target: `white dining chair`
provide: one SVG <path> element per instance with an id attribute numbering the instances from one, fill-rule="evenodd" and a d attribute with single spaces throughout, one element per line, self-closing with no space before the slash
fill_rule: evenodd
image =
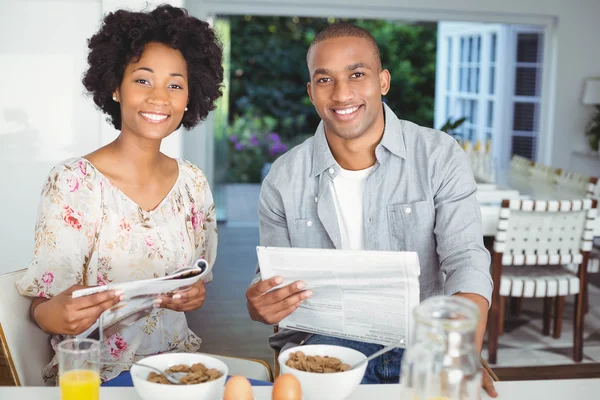
<path id="1" fill-rule="evenodd" d="M 582 197 L 593 198 L 598 198 L 600 194 L 598 191 L 599 187 L 597 177 L 582 175 L 568 171 L 561 170 L 559 175 L 558 173 L 556 177 L 556 184 L 560 187 L 568 188 L 568 190 L 575 191 L 582 193 Z"/>
<path id="2" fill-rule="evenodd" d="M 544 298 L 544 334 L 549 334 L 549 324 L 550 308 L 554 299 L 557 309 L 556 316 L 563 316 L 561 310 L 566 295 L 576 295 L 574 328 L 573 359 L 578 362 L 582 360 L 583 352 L 584 295 L 587 290 L 587 265 L 592 244 L 594 219 L 596 218 L 598 201 L 589 199 L 563 201 L 503 200 L 497 232 L 494 240 L 492 255 L 492 276 L 494 284 L 492 303 L 488 320 L 488 361 L 493 364 L 497 362 L 498 337 L 502 329 L 504 314 L 504 301 L 505 297 L 530 298 Z M 554 335 L 559 337 L 563 319 L 556 317 L 554 327 Z M 562 266 L 572 263 L 579 264 L 577 273 L 573 274 Z"/>
<path id="3" fill-rule="evenodd" d="M 512 155 L 509 165 L 509 170 L 511 174 L 522 175 L 527 176 L 531 175 L 531 171 L 534 163 L 530 159 L 517 155 Z"/>
<path id="4" fill-rule="evenodd" d="M 31 299 L 18 294 L 15 284 L 24 274 L 26 269 L 17 271 L 0 276 L 0 335 L 1 349 L 8 368 L 4 371 L 0 371 L 4 376 L 8 376 L 16 386 L 44 386 L 42 371 L 45 365 L 49 363 L 54 355 L 49 342 L 49 336 L 37 327 L 30 317 L 29 310 Z"/>
<path id="5" fill-rule="evenodd" d="M 17 290 L 15 284 L 22 277 L 26 270 L 21 270 L 0 276 L 0 344 L 0 358 L 6 360 L 6 368 L 2 369 L 2 363 L 0 363 L 0 376 L 11 385 L 20 386 L 44 386 L 42 371 L 45 365 L 49 363 L 53 356 L 53 352 L 50 345 L 49 336 L 36 326 L 30 317 L 29 310 L 31 299 L 20 295 Z M 270 367 L 266 361 L 209 354 L 223 361 L 228 367 L 229 375 L 240 375 L 252 379 L 273 382 L 273 375 Z"/>
<path id="6" fill-rule="evenodd" d="M 561 173 L 561 170 L 550 166 L 538 163 L 533 163 L 530 169 L 530 174 L 532 178 L 550 185 L 555 185 L 557 176 Z"/>

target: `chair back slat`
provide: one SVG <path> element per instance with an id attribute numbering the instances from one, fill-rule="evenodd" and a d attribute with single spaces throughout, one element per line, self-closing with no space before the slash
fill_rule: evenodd
<path id="1" fill-rule="evenodd" d="M 502 265 L 559 265 L 571 263 L 580 263 L 582 259 L 582 252 L 591 251 L 593 234 L 593 223 L 597 215 L 597 201 L 589 198 L 575 200 L 561 201 L 503 200 L 496 237 L 494 243 L 494 252 L 502 254 Z"/>

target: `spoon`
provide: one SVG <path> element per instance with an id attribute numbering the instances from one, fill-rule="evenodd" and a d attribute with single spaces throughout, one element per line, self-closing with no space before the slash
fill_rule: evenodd
<path id="1" fill-rule="evenodd" d="M 350 368 L 350 370 L 356 369 L 365 363 L 367 363 L 383 354 L 384 354 L 398 347 L 399 346 L 394 345 L 385 347 L 369 356 L 365 359 L 357 363 Z"/>
<path id="2" fill-rule="evenodd" d="M 135 362 L 131 364 L 127 363 L 110 361 L 112 362 L 102 362 L 102 364 L 110 364 L 133 365 L 138 365 L 138 366 L 150 369 L 163 376 L 171 383 L 175 385 L 182 385 L 179 380 L 182 377 L 186 375 L 186 373 L 180 372 L 171 373 L 164 371 L 152 366 L 139 362 Z"/>

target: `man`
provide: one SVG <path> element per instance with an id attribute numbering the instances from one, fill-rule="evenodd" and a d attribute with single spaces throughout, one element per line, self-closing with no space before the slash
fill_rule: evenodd
<path id="1" fill-rule="evenodd" d="M 441 294 L 462 296 L 476 302 L 482 317 L 476 333 L 477 347 L 481 348 L 492 290 L 492 281 L 489 273 L 490 257 L 483 244 L 480 209 L 475 197 L 476 187 L 467 157 L 453 138 L 446 134 L 400 120 L 381 100 L 390 88 L 390 73 L 382 67 L 376 42 L 367 31 L 349 24 L 330 25 L 318 34 L 309 47 L 307 58 L 310 80 L 307 86 L 309 96 L 322 120 L 314 136 L 281 157 L 274 163 L 262 186 L 259 208 L 261 245 L 278 247 L 329 248 L 361 250 L 417 251 L 421 266 L 420 285 L 421 299 Z M 267 291 L 283 282 L 280 276 L 262 282 L 259 275 L 247 292 L 248 309 L 252 319 L 268 324 L 277 324 L 296 309 L 301 302 L 313 294 L 300 281 L 274 291 Z M 270 338 L 270 345 L 277 350 L 289 345 L 326 343 L 352 347 L 370 356 L 382 346 L 284 330 Z M 371 362 L 362 383 L 398 382 L 402 349 L 397 349 Z M 491 380 L 485 372 L 484 388 L 495 397 Z"/>

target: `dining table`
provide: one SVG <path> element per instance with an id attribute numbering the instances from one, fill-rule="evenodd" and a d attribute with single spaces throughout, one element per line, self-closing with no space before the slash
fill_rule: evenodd
<path id="1" fill-rule="evenodd" d="M 586 400 L 598 399 L 600 395 L 600 379 L 572 379 L 568 380 L 509 381 L 497 382 L 495 384 L 499 400 L 530 400 L 534 399 L 549 400 L 563 400 L 567 399 Z M 5 400 L 60 400 L 60 390 L 56 387 L 0 387 L 0 399 Z M 401 384 L 389 384 L 385 385 L 359 385 L 347 400 L 368 400 L 372 399 L 385 400 L 402 400 L 403 389 Z M 101 387 L 100 392 L 100 400 L 144 400 L 136 394 L 134 387 Z M 272 387 L 253 387 L 254 400 L 271 400 Z M 482 400 L 491 398 L 482 392 Z"/>
<path id="2" fill-rule="evenodd" d="M 506 170 L 501 170 L 496 173 L 493 179 L 482 179 L 476 177 L 477 189 L 476 197 L 480 205 L 482 215 L 483 231 L 484 236 L 495 236 L 499 218 L 501 205 L 503 200 L 529 200 L 558 201 L 582 199 L 586 198 L 586 193 L 564 185 L 557 184 L 541 178 L 529 175 L 522 175 Z M 600 217 L 594 221 L 594 236 L 600 237 Z"/>

